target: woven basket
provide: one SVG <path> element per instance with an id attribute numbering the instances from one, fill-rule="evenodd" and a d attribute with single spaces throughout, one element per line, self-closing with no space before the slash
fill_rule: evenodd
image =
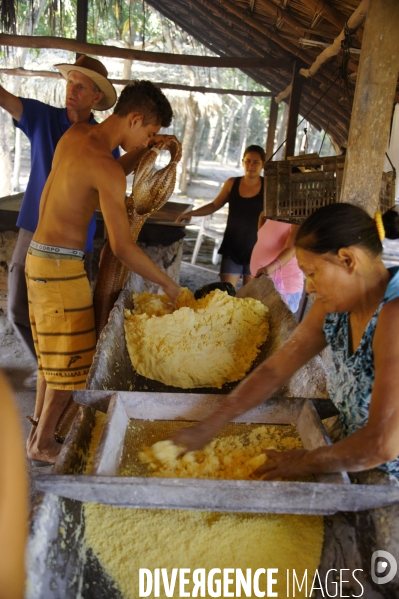
<path id="1" fill-rule="evenodd" d="M 308 158 L 301 156 L 289 160 L 266 163 L 264 172 L 266 180 L 265 188 L 266 192 L 266 217 L 296 223 L 300 223 L 317 209 L 323 206 L 338 202 L 340 197 L 345 163 L 345 156 L 339 156 L 320 158 Z M 383 173 L 380 195 L 379 210 L 384 212 L 394 205 L 394 199 L 395 177 L 393 172 Z"/>

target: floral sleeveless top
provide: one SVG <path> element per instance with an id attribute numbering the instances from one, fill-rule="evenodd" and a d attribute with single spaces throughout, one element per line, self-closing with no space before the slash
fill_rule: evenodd
<path id="1" fill-rule="evenodd" d="M 333 366 L 327 378 L 327 389 L 332 400 L 339 411 L 343 427 L 343 436 L 348 436 L 367 424 L 372 391 L 375 373 L 373 348 L 372 343 L 380 311 L 387 302 L 399 297 L 399 267 L 388 268 L 391 275 L 391 279 L 388 285 L 383 299 L 368 324 L 358 347 L 354 353 L 349 356 L 349 313 L 328 313 L 323 326 L 323 331 L 327 342 L 332 347 L 333 361 Z M 396 460 L 388 462 L 379 466 L 380 469 L 399 478 L 399 456 Z"/>

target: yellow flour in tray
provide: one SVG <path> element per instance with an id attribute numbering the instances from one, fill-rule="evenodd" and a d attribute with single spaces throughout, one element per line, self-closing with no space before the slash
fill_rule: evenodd
<path id="1" fill-rule="evenodd" d="M 154 573 L 155 568 L 165 568 L 170 581 L 174 568 L 188 568 L 191 572 L 202 567 L 208 575 L 213 567 L 222 570 L 226 568 L 240 569 L 246 577 L 247 568 L 251 569 L 253 575 L 257 569 L 277 568 L 279 572 L 272 575 L 278 582 L 272 589 L 282 598 L 286 597 L 286 571 L 295 569 L 298 580 L 302 581 L 306 568 L 308 572 L 309 588 L 321 557 L 324 530 L 323 517 L 267 514 L 240 514 L 197 511 L 131 509 L 84 503 L 85 527 L 85 541 L 99 561 L 102 567 L 115 583 L 125 599 L 139 599 L 139 570 L 144 567 Z M 297 433 L 283 430 L 295 428 L 265 425 L 251 429 L 252 445 L 261 447 L 262 429 L 268 429 L 268 438 L 276 448 L 298 446 Z M 90 453 L 94 453 L 100 436 L 104 415 L 97 412 Z M 267 593 L 267 578 L 262 574 L 259 579 L 259 591 Z M 305 586 L 300 592 L 296 586 L 295 597 L 302 599 L 306 597 Z M 179 597 L 179 577 L 176 586 L 172 597 Z M 166 595 L 161 583 L 159 598 L 165 599 Z M 185 591 L 191 593 L 193 586 L 192 582 L 185 587 Z M 159 456 L 163 460 L 166 454 L 161 449 Z M 229 436 L 218 440 L 228 442 Z M 156 597 L 153 591 L 148 597 Z M 228 591 L 236 589 L 233 584 Z M 211 597 L 206 591 L 205 597 Z M 243 590 L 240 596 L 245 597 Z"/>
<path id="2" fill-rule="evenodd" d="M 253 428 L 250 432 L 237 435 L 224 436 L 213 440 L 201 450 L 189 452 L 180 457 L 182 451 L 171 440 L 161 441 L 156 443 L 150 447 L 144 447 L 138 456 L 142 463 L 146 464 L 154 477 L 202 478 L 244 480 L 250 479 L 253 471 L 264 463 L 266 459 L 264 451 L 270 449 L 285 450 L 302 448 L 302 444 L 294 425 L 264 425 Z M 123 475 L 128 475 L 129 469 L 128 463 L 124 463 Z M 242 429 L 247 425 L 241 425 Z"/>
<path id="3" fill-rule="evenodd" d="M 174 568 L 186 568 L 191 571 L 185 575 L 190 581 L 184 589 L 191 594 L 193 570 L 204 568 L 207 576 L 212 568 L 241 569 L 245 577 L 247 568 L 252 569 L 252 577 L 257 569 L 277 568 L 279 572 L 272 575 L 277 581 L 273 588 L 280 598 L 287 598 L 286 571 L 295 569 L 299 582 L 307 568 L 308 590 L 321 558 L 323 539 L 323 518 L 314 516 L 279 515 L 271 514 L 231 514 L 207 512 L 133 509 L 109 507 L 96 504 L 84 504 L 86 535 L 86 543 L 92 550 L 105 570 L 115 582 L 125 599 L 139 599 L 139 568 L 147 568 L 153 573 L 156 568 L 166 568 L 169 581 Z M 267 597 L 266 575 L 260 575 L 259 588 Z M 295 597 L 303 598 L 308 596 L 303 585 L 301 592 L 296 588 Z M 168 596 L 180 597 L 178 576 L 173 595 Z M 163 599 L 166 595 L 161 582 L 159 596 Z M 236 596 L 234 583 L 228 588 Z M 148 597 L 156 597 L 153 591 Z M 214 578 L 222 579 L 221 574 Z M 204 597 L 210 597 L 207 591 Z"/>
<path id="4" fill-rule="evenodd" d="M 130 358 L 135 369 L 139 374 L 162 383 L 182 388 L 209 387 L 221 388 L 224 383 L 241 380 L 249 370 L 268 334 L 268 308 L 259 301 L 251 298 L 238 298 L 229 296 L 226 292 L 216 290 L 199 300 L 195 300 L 193 295 L 188 289 L 183 288 L 174 309 L 169 305 L 167 296 L 160 296 L 146 293 L 133 295 L 135 309 L 133 311 L 125 310 L 125 335 Z"/>

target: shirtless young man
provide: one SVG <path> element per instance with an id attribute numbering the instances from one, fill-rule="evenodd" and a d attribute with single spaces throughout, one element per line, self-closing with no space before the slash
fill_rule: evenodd
<path id="1" fill-rule="evenodd" d="M 96 340 L 92 302 L 89 284 L 84 272 L 82 258 L 90 219 L 99 202 L 107 228 L 109 241 L 114 254 L 127 268 L 160 285 L 173 302 L 179 294 L 179 286 L 155 265 L 131 239 L 125 207 L 126 176 L 121 164 L 114 160 L 110 150 L 119 145 L 134 156 L 154 138 L 162 126 L 169 126 L 173 116 L 170 104 L 160 89 L 147 81 L 134 81 L 123 90 L 112 115 L 95 127 L 85 124 L 74 125 L 59 141 L 54 157 L 53 167 L 42 194 L 38 226 L 29 249 L 26 264 L 26 272 L 32 329 L 39 364 L 37 394 L 34 418 L 39 422 L 32 430 L 27 443 L 28 457 L 32 460 L 53 464 L 62 447 L 54 441 L 54 431 L 59 418 L 71 395 L 71 390 L 85 388 L 86 379 L 95 350 Z"/>

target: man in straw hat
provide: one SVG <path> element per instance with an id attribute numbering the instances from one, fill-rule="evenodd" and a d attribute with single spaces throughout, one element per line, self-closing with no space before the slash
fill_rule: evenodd
<path id="1" fill-rule="evenodd" d="M 9 269 L 8 290 L 8 318 L 26 348 L 36 362 L 36 356 L 29 319 L 27 292 L 24 270 L 27 251 L 38 222 L 40 198 L 46 181 L 50 172 L 55 149 L 61 137 L 73 124 L 85 122 L 96 125 L 92 110 L 107 110 L 115 104 L 117 95 L 115 89 L 108 79 L 107 69 L 99 60 L 83 55 L 73 64 L 63 64 L 55 65 L 66 80 L 66 108 L 57 108 L 36 100 L 17 97 L 0 86 L 0 106 L 13 116 L 15 126 L 21 129 L 31 141 L 31 173 L 17 222 L 20 228 L 17 242 Z M 85 267 L 90 280 L 91 276 L 91 263 L 93 252 L 93 241 L 96 225 L 94 214 L 88 232 L 85 257 Z M 36 371 L 25 380 L 25 387 L 36 388 Z M 115 158 L 119 158 L 119 149 L 113 152 Z"/>
<path id="2" fill-rule="evenodd" d="M 108 239 L 114 255 L 129 269 L 159 285 L 172 301 L 176 301 L 180 287 L 153 263 L 150 259 L 132 240 L 125 206 L 126 176 L 121 164 L 113 159 L 111 151 L 118 144 L 127 152 L 126 156 L 144 151 L 150 141 L 156 141 L 159 129 L 170 125 L 173 115 L 171 107 L 163 92 L 149 81 L 134 81 L 122 91 L 113 114 L 95 127 L 83 123 L 75 125 L 61 138 L 54 155 L 53 166 L 42 194 L 38 226 L 29 247 L 26 263 L 30 318 L 38 359 L 38 376 L 35 412 L 34 417 L 38 425 L 33 427 L 27 442 L 28 457 L 36 466 L 54 463 L 62 447 L 54 441 L 54 431 L 60 416 L 74 389 L 84 389 L 96 344 L 93 307 L 89 284 L 82 268 L 87 228 L 94 210 L 100 205 L 108 232 Z"/>

